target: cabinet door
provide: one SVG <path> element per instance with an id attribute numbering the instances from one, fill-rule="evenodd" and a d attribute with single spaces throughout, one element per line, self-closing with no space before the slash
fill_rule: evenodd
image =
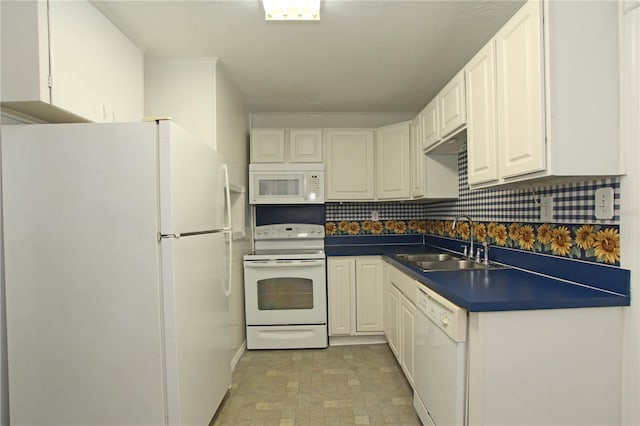
<path id="1" fill-rule="evenodd" d="M 453 132 L 466 124 L 466 114 L 464 84 L 464 72 L 460 71 L 441 91 L 438 95 L 438 116 L 440 124 L 440 137 L 443 139 Z"/>
<path id="2" fill-rule="evenodd" d="M 401 356 L 400 361 L 401 366 L 409 382 L 413 386 L 414 384 L 414 360 L 415 342 L 414 338 L 415 326 L 416 307 L 403 295 L 401 295 L 400 306 L 400 352 Z"/>
<path id="3" fill-rule="evenodd" d="M 411 146 L 410 150 L 411 154 L 411 195 L 414 199 L 423 197 L 425 184 L 424 177 L 424 156 L 420 140 L 421 134 L 420 121 L 419 116 L 411 122 L 410 142 Z"/>
<path id="4" fill-rule="evenodd" d="M 420 120 L 422 148 L 424 150 L 436 144 L 440 139 L 440 135 L 438 115 L 438 98 L 436 97 L 419 113 Z"/>
<path id="5" fill-rule="evenodd" d="M 51 104 L 95 122 L 121 122 L 142 120 L 144 112 L 144 63 L 142 51 L 88 1 L 49 2 L 51 65 L 52 76 L 51 95 Z"/>
<path id="6" fill-rule="evenodd" d="M 251 139 L 250 143 L 251 149 L 251 163 L 261 163 L 265 162 L 270 163 L 283 163 L 285 160 L 285 138 L 283 129 L 251 129 Z"/>
<path id="7" fill-rule="evenodd" d="M 290 129 L 289 147 L 290 161 L 295 163 L 318 162 L 323 162 L 322 136 L 322 130 L 306 129 Z"/>
<path id="8" fill-rule="evenodd" d="M 351 288 L 355 280 L 355 260 L 352 258 L 328 258 L 328 307 L 329 335 L 351 335 Z"/>
<path id="9" fill-rule="evenodd" d="M 330 201 L 335 200 L 374 200 L 374 138 L 373 131 L 363 130 L 331 130 L 326 132 L 326 160 L 325 164 L 326 170 L 325 176 L 326 182 L 326 199 Z"/>
<path id="10" fill-rule="evenodd" d="M 356 259 L 356 332 L 379 332 L 383 331 L 383 299 L 384 295 L 383 282 L 383 267 L 382 262 L 379 258 L 371 259 L 359 259 Z"/>
<path id="11" fill-rule="evenodd" d="M 376 133 L 376 149 L 377 153 L 376 172 L 376 199 L 409 199 L 411 191 L 410 154 L 411 154 L 410 133 L 410 123 L 406 122 L 378 129 Z"/>
<path id="12" fill-rule="evenodd" d="M 498 131 L 498 144 L 500 148 L 500 177 L 510 177 L 543 170 L 546 166 L 546 154 L 544 124 L 544 107 L 542 17 L 542 2 L 531 1 L 526 3 L 496 35 Z"/>
<path id="13" fill-rule="evenodd" d="M 494 40 L 487 43 L 465 67 L 466 83 L 467 129 L 468 179 L 469 185 L 493 181 L 498 180 L 498 143 L 496 131 L 497 112 L 495 99 L 496 95 L 495 56 Z"/>
<path id="14" fill-rule="evenodd" d="M 388 309 L 385 315 L 385 319 L 387 331 L 386 339 L 390 348 L 397 358 L 399 359 L 399 345 L 400 305 L 401 292 L 390 282 L 387 282 L 387 292 L 385 297 L 388 302 Z"/>

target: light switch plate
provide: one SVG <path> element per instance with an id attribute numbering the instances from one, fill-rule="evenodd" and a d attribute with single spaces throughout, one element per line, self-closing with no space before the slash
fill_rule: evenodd
<path id="1" fill-rule="evenodd" d="M 612 219 L 614 216 L 614 191 L 612 187 L 605 187 L 595 190 L 595 215 L 596 219 Z"/>
<path id="2" fill-rule="evenodd" d="M 372 211 L 371 212 L 371 220 L 374 221 L 378 221 L 379 219 L 379 212 L 374 210 Z"/>
<path id="3" fill-rule="evenodd" d="M 540 220 L 544 222 L 549 222 L 553 221 L 553 196 L 540 196 Z"/>

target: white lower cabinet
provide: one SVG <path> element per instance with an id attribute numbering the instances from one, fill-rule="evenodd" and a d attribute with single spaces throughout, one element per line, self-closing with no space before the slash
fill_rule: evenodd
<path id="1" fill-rule="evenodd" d="M 416 307 L 406 296 L 400 295 L 400 322 L 399 326 L 400 338 L 400 363 L 408 381 L 413 387 L 414 383 L 414 363 L 415 341 L 415 325 Z"/>
<path id="2" fill-rule="evenodd" d="M 329 335 L 333 336 L 383 334 L 383 262 L 379 256 L 346 257 L 328 257 L 327 262 L 328 275 Z"/>
<path id="3" fill-rule="evenodd" d="M 417 282 L 393 266 L 386 264 L 387 271 L 385 275 L 387 278 L 384 304 L 385 308 L 385 336 L 390 347 L 397 359 L 407 379 L 412 386 L 414 385 L 415 323 L 416 308 L 415 303 Z"/>
<path id="4" fill-rule="evenodd" d="M 399 358 L 400 351 L 399 344 L 399 332 L 400 308 L 401 292 L 387 280 L 384 301 L 384 326 L 385 336 L 389 346 L 396 358 Z"/>

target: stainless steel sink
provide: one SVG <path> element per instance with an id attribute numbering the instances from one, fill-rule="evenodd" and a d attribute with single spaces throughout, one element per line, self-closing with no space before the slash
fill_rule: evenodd
<path id="1" fill-rule="evenodd" d="M 450 261 L 461 260 L 461 258 L 457 256 L 449 254 L 397 254 L 396 257 L 407 261 L 412 263 L 421 262 L 433 262 Z"/>
<path id="2" fill-rule="evenodd" d="M 506 268 L 506 266 L 492 263 L 488 265 L 458 256 L 451 254 L 444 253 L 442 254 L 396 254 L 395 256 L 400 259 L 412 264 L 424 271 L 444 271 L 467 270 L 478 270 L 501 269 Z"/>
<path id="3" fill-rule="evenodd" d="M 492 269 L 492 266 L 476 262 L 472 260 L 445 260 L 443 261 L 426 261 L 412 262 L 424 271 L 443 270 L 458 270 L 481 269 Z"/>

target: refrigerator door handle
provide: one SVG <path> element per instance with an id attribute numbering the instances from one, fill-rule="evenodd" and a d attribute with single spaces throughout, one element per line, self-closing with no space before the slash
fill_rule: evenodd
<path id="1" fill-rule="evenodd" d="M 228 297 L 231 295 L 232 291 L 232 250 L 232 240 L 233 240 L 231 231 L 225 231 L 225 234 L 228 235 L 228 245 L 227 262 L 226 287 L 224 290 L 224 295 Z"/>
<path id="2" fill-rule="evenodd" d="M 231 231 L 232 229 L 231 205 L 230 198 L 230 188 L 228 168 L 227 164 L 223 164 L 224 178 L 225 196 L 226 204 L 227 222 L 224 227 L 224 231 Z"/>

